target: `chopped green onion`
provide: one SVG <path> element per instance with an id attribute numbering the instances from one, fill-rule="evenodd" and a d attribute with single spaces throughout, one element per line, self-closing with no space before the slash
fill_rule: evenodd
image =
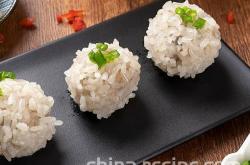
<path id="1" fill-rule="evenodd" d="M 250 165 L 250 161 L 245 161 L 240 164 L 242 165 Z"/>
<path id="2" fill-rule="evenodd" d="M 108 47 L 108 45 L 103 43 L 97 43 L 96 46 L 96 50 L 94 50 L 90 51 L 88 55 L 91 62 L 92 62 L 98 65 L 99 69 L 105 65 L 106 64 L 114 60 L 120 56 L 119 52 L 116 50 L 107 51 Z"/>
<path id="3" fill-rule="evenodd" d="M 92 51 L 88 54 L 90 61 L 94 62 L 93 63 L 97 64 L 99 68 L 100 68 L 107 63 L 107 62 L 103 55 L 101 51 L 98 50 L 97 52 Z"/>
<path id="4" fill-rule="evenodd" d="M 119 52 L 117 50 L 113 50 L 111 51 L 106 54 L 104 54 L 104 56 L 107 62 L 111 62 L 112 61 L 120 56 Z"/>
<path id="5" fill-rule="evenodd" d="M 1 96 L 5 95 L 3 93 L 3 91 L 0 87 L 0 96 Z"/>
<path id="6" fill-rule="evenodd" d="M 182 15 L 181 17 L 183 21 L 183 22 L 187 24 L 188 23 L 192 23 L 193 22 L 193 18 L 190 16 L 186 15 Z"/>
<path id="7" fill-rule="evenodd" d="M 16 77 L 15 73 L 13 72 L 1 71 L 0 74 L 0 81 L 1 81 L 7 78 L 11 79 L 15 79 Z"/>
<path id="8" fill-rule="evenodd" d="M 185 6 L 181 9 L 183 9 L 185 13 L 188 13 L 191 9 L 192 11 L 192 9 L 186 6 Z"/>
<path id="9" fill-rule="evenodd" d="M 197 14 L 196 10 L 191 10 L 186 14 L 192 17 L 193 21 L 195 21 L 197 16 Z"/>
<path id="10" fill-rule="evenodd" d="M 199 29 L 203 28 L 206 22 L 207 21 L 201 18 L 198 18 L 197 20 L 197 11 L 190 8 L 186 6 L 182 7 L 177 7 L 175 11 L 175 13 L 179 15 L 184 23 L 185 24 L 189 24 L 187 23 L 193 24 L 191 25 L 197 29 Z"/>
<path id="11" fill-rule="evenodd" d="M 178 15 L 182 15 L 186 12 L 180 7 L 177 7 L 175 11 L 177 15 L 178 13 Z"/>
<path id="12" fill-rule="evenodd" d="M 108 49 L 108 45 L 104 43 L 97 43 L 96 46 L 97 49 L 101 51 L 106 51 Z"/>
<path id="13" fill-rule="evenodd" d="M 194 27 L 198 29 L 199 29 L 203 28 L 206 22 L 207 21 L 201 18 L 198 18 L 193 24 Z"/>
<path id="14" fill-rule="evenodd" d="M 90 51 L 88 55 L 91 62 L 95 63 L 95 53 L 92 49 L 91 53 Z"/>
<path id="15" fill-rule="evenodd" d="M 107 62 L 103 55 L 101 51 L 97 51 L 95 54 L 94 58 L 95 58 L 96 63 L 98 66 L 100 68 L 107 63 Z"/>
<path id="16" fill-rule="evenodd" d="M 116 50 L 112 50 L 114 51 L 109 52 L 114 58 L 118 58 L 120 55 L 120 53 Z"/>

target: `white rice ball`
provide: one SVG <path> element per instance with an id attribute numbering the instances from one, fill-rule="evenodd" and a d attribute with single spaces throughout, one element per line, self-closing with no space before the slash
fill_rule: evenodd
<path id="1" fill-rule="evenodd" d="M 154 61 L 155 65 L 165 72 L 170 76 L 178 75 L 185 78 L 191 77 L 194 78 L 196 74 L 202 73 L 205 69 L 213 63 L 215 58 L 219 55 L 219 51 L 221 47 L 221 39 L 219 30 L 219 26 L 213 18 L 196 5 L 190 5 L 187 0 L 185 3 L 179 3 L 168 1 L 163 7 L 163 8 L 159 10 L 157 14 L 153 19 L 149 19 L 149 26 L 147 31 L 147 35 L 144 38 L 144 44 L 148 52 L 148 58 L 150 58 Z M 191 25 L 185 25 L 182 20 L 180 16 L 175 13 L 175 9 L 178 7 L 182 7 L 186 6 L 197 11 L 197 16 L 206 20 L 206 23 L 204 27 L 200 29 L 196 29 Z"/>
<path id="2" fill-rule="evenodd" d="M 138 56 L 136 56 L 126 48 L 119 47 L 119 41 L 115 40 L 110 44 L 106 43 L 108 46 L 108 50 L 116 50 L 119 52 L 120 56 L 112 62 L 108 63 L 100 69 L 98 69 L 98 66 L 89 60 L 88 54 L 91 50 L 95 49 L 96 45 L 91 43 L 89 45 L 87 48 L 83 48 L 82 51 L 79 50 L 76 52 L 77 56 L 73 61 L 73 65 L 65 72 L 66 77 L 65 79 L 68 86 L 68 90 L 71 92 L 71 96 L 74 100 L 74 101 L 80 105 L 80 108 L 82 112 L 88 111 L 96 114 L 98 119 L 104 118 L 108 118 L 113 112 L 124 107 L 129 101 L 129 99 L 135 97 L 135 95 L 133 92 L 137 90 L 137 86 L 140 78 L 140 65 L 138 62 Z"/>
<path id="3" fill-rule="evenodd" d="M 53 134 L 55 134 L 55 126 L 63 124 L 54 117 L 51 117 L 49 114 L 54 103 L 54 98 L 45 96 L 43 91 L 39 85 L 33 82 L 29 82 L 24 80 L 18 80 L 6 79 L 0 82 L 0 87 L 3 93 L 3 96 L 0 96 L 0 154 L 6 157 L 9 161 L 13 158 L 31 155 L 40 149 L 46 146 L 47 141 L 52 139 Z"/>

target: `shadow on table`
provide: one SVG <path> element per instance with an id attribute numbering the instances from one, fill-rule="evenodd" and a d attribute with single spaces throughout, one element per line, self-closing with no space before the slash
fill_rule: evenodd
<path id="1" fill-rule="evenodd" d="M 125 105 L 125 108 L 116 111 L 107 119 L 98 120 L 95 115 L 89 112 L 81 112 L 78 105 L 71 99 L 72 103 L 72 108 L 76 114 L 81 115 L 83 125 L 86 125 L 91 133 L 102 136 L 102 138 L 106 138 L 111 139 L 115 142 L 118 141 L 121 143 L 125 143 L 129 141 L 142 138 L 149 130 L 153 129 L 151 123 L 150 115 L 150 111 L 149 107 L 145 107 L 145 105 L 137 94 L 136 99 L 130 99 L 129 104 Z"/>

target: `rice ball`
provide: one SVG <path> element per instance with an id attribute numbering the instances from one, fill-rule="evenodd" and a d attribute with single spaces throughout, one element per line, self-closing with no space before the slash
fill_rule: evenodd
<path id="1" fill-rule="evenodd" d="M 89 56 L 90 52 L 96 49 L 96 44 L 90 43 L 88 47 L 83 49 L 76 52 L 77 56 L 73 61 L 73 65 L 65 72 L 66 77 L 65 79 L 72 97 L 75 102 L 80 105 L 80 110 L 84 112 L 88 111 L 96 114 L 98 119 L 104 118 L 108 118 L 111 114 L 117 110 L 122 108 L 128 103 L 130 98 L 134 98 L 136 96 L 133 92 L 137 90 L 137 86 L 140 78 L 140 65 L 138 62 L 138 56 L 135 55 L 126 48 L 119 47 L 119 41 L 115 40 L 111 44 L 105 43 L 107 50 L 104 51 L 103 54 L 115 51 L 119 52 L 119 57 L 110 62 L 105 64 L 101 69 L 97 64 L 92 62 Z"/>
<path id="2" fill-rule="evenodd" d="M 218 57 L 221 46 L 221 38 L 219 30 L 219 26 L 213 18 L 196 5 L 187 3 L 189 2 L 187 1 L 184 3 L 178 3 L 169 1 L 164 4 L 163 8 L 159 10 L 157 14 L 153 19 L 149 19 L 149 25 L 148 29 L 144 38 L 144 43 L 145 47 L 148 51 L 148 55 L 147 57 L 153 60 L 155 65 L 165 72 L 170 76 L 174 76 L 175 75 L 186 78 L 190 77 L 194 78 L 196 74 L 202 73 L 209 66 L 213 63 L 215 58 Z M 200 28 L 196 28 L 195 24 L 183 22 L 182 17 L 175 12 L 178 7 L 184 8 L 183 7 L 191 9 L 197 12 L 195 18 L 196 19 L 200 18 L 206 21 L 204 27 Z"/>
<path id="3" fill-rule="evenodd" d="M 48 140 L 52 139 L 53 134 L 55 134 L 55 126 L 63 124 L 62 122 L 57 120 L 49 115 L 54 102 L 53 98 L 49 96 L 46 96 L 40 86 L 36 83 L 18 79 L 14 80 L 10 79 L 6 79 L 0 82 L 1 95 L 0 98 L 0 154 L 6 157 L 9 161 L 13 158 L 31 155 L 40 149 L 45 147 Z"/>

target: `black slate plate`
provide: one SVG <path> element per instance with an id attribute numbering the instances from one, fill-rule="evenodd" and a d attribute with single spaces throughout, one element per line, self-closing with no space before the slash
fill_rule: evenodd
<path id="1" fill-rule="evenodd" d="M 17 73 L 18 77 L 37 82 L 41 84 L 47 94 L 53 96 L 55 100 L 54 115 L 59 119 L 64 120 L 64 125 L 57 129 L 57 133 L 53 140 L 46 147 L 30 157 L 16 159 L 10 164 L 34 165 L 54 164 L 61 165 L 82 165 L 89 161 L 96 160 L 98 156 L 103 161 L 107 161 L 111 156 L 113 160 L 132 160 L 138 163 L 183 142 L 247 111 L 250 109 L 250 70 L 227 45 L 223 42 L 220 56 L 213 65 L 202 74 L 194 79 L 182 79 L 169 77 L 154 66 L 150 60 L 146 58 L 146 52 L 143 46 L 143 37 L 147 28 L 148 22 L 148 18 L 153 17 L 158 9 L 163 5 L 164 1 L 158 1 L 150 5 L 119 17 L 92 27 L 82 32 L 77 33 L 16 58 L 5 61 L 0 64 L 0 69 L 13 70 Z M 131 100 L 129 104 L 124 109 L 119 111 L 107 120 L 97 120 L 94 115 L 87 113 L 80 113 L 78 107 L 74 105 L 67 92 L 63 72 L 71 66 L 72 60 L 75 56 L 74 51 L 85 46 L 90 42 L 105 41 L 111 42 L 114 38 L 120 40 L 122 46 L 128 47 L 135 53 L 139 54 L 142 67 L 141 79 L 136 99 Z M 0 158 L 0 165 L 9 164 L 4 158 Z"/>

